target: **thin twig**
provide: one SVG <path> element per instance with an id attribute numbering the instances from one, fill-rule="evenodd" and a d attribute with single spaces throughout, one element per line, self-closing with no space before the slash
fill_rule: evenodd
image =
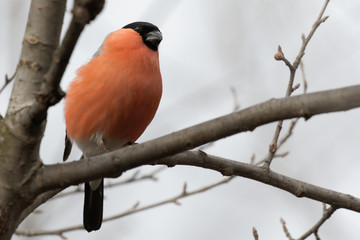
<path id="1" fill-rule="evenodd" d="M 188 191 L 186 183 L 183 185 L 181 192 L 173 197 L 151 204 L 146 205 L 142 207 L 139 207 L 140 203 L 136 202 L 134 205 L 124 212 L 119 214 L 114 215 L 103 219 L 103 222 L 105 222 L 113 220 L 146 210 L 150 209 L 167 204 L 172 203 L 177 204 L 175 205 L 180 205 L 179 200 L 193 195 L 201 193 L 221 185 L 227 183 L 235 177 L 231 176 L 224 179 L 213 184 L 208 185 L 197 189 L 192 191 Z M 34 237 L 48 235 L 56 235 L 63 239 L 67 238 L 63 235 L 68 232 L 69 232 L 83 229 L 83 225 L 78 225 L 70 227 L 55 230 L 43 231 L 27 231 L 17 230 L 14 234 L 18 235 L 30 237 Z"/>
<path id="2" fill-rule="evenodd" d="M 319 228 L 325 223 L 325 221 L 329 219 L 333 213 L 337 210 L 335 207 L 331 206 L 328 209 L 324 203 L 325 208 L 323 208 L 323 214 L 320 220 L 311 228 L 298 239 L 299 240 L 303 240 L 310 236 L 310 235 L 315 234 L 313 235 L 317 238 L 315 239 L 319 239 L 318 232 Z"/>
<path id="3" fill-rule="evenodd" d="M 234 177 L 233 175 L 213 184 L 208 185 L 192 191 L 187 191 L 187 187 L 186 183 L 185 183 L 181 192 L 181 193 L 171 198 L 161 201 L 157 203 L 151 204 L 138 208 L 129 209 L 129 210 L 123 213 L 112 216 L 104 219 L 104 221 L 108 221 L 112 220 L 132 214 L 137 212 L 142 211 L 156 207 L 170 203 L 174 203 L 178 205 L 179 204 L 178 200 L 187 197 L 204 192 L 208 190 L 216 187 L 223 184 L 227 183 L 232 180 Z"/>
<path id="4" fill-rule="evenodd" d="M 104 186 L 108 188 L 109 188 L 130 183 L 136 182 L 144 180 L 150 180 L 157 181 L 158 179 L 156 175 L 161 172 L 168 168 L 167 167 L 161 166 L 151 172 L 139 176 L 140 171 L 135 171 L 133 175 L 127 179 L 117 182 L 109 182 Z"/>
<path id="5" fill-rule="evenodd" d="M 11 77 L 8 77 L 7 73 L 6 75 L 5 73 L 5 80 L 4 84 L 0 89 L 0 94 L 1 94 L 8 84 L 15 78 L 17 71 L 18 67 L 17 67 L 14 73 Z"/>
<path id="6" fill-rule="evenodd" d="M 150 180 L 157 181 L 158 179 L 156 175 L 167 168 L 167 167 L 162 166 L 157 168 L 153 171 L 152 172 L 140 175 L 140 171 L 138 170 L 134 172 L 131 176 L 127 178 L 117 182 L 107 182 L 104 187 L 106 189 L 130 183 L 139 182 L 145 180 Z M 79 186 L 78 186 L 71 190 L 72 191 L 63 192 L 50 199 L 50 200 L 57 199 L 71 195 L 77 193 L 83 193 L 83 188 Z"/>
<path id="7" fill-rule="evenodd" d="M 297 90 L 300 86 L 300 83 L 298 83 L 294 86 L 293 87 L 291 91 L 293 92 Z"/>
<path id="8" fill-rule="evenodd" d="M 274 158 L 282 158 L 286 157 L 289 153 L 288 151 L 283 153 L 278 153 L 274 155 Z"/>
<path id="9" fill-rule="evenodd" d="M 327 16 L 323 17 L 325 11 L 330 0 L 325 0 L 324 4 L 319 14 L 317 19 L 313 25 L 311 30 L 307 37 L 303 36 L 302 38 L 303 42 L 298 55 L 292 65 L 296 70 L 301 60 L 305 53 L 305 50 L 309 42 L 317 29 L 320 25 L 321 23 L 325 22 L 328 18 L 330 16 Z"/>
<path id="10" fill-rule="evenodd" d="M 85 190 L 79 185 L 75 187 L 72 190 L 64 192 L 62 192 L 53 197 L 54 198 L 49 199 L 49 201 L 59 199 L 76 193 L 81 193 Z"/>
<path id="11" fill-rule="evenodd" d="M 279 61 L 283 61 L 287 67 L 291 70 L 293 69 L 293 67 L 289 60 L 285 57 L 285 54 L 284 54 L 280 45 L 278 45 L 278 51 L 274 56 L 275 60 Z"/>
<path id="12" fill-rule="evenodd" d="M 252 232 L 253 232 L 254 240 L 259 240 L 258 232 L 257 231 L 255 227 L 253 227 Z"/>
<path id="13" fill-rule="evenodd" d="M 328 4 L 329 0 L 325 0 L 325 2 L 323 6 L 317 19 L 313 25 L 311 30 L 307 37 L 302 36 L 302 44 L 299 52 L 292 65 L 286 58 L 279 44 L 278 49 L 278 53 L 275 54 L 275 59 L 283 61 L 288 67 L 290 71 L 290 75 L 285 97 L 289 97 L 294 90 L 293 84 L 294 82 L 296 71 L 300 63 L 303 56 L 304 56 L 306 47 L 317 29 L 328 17 L 322 17 Z M 283 121 L 281 120 L 277 124 L 273 139 L 269 147 L 269 151 L 265 161 L 264 162 L 263 166 L 265 169 L 269 169 L 271 163 L 278 148 L 278 141 L 279 137 L 282 127 Z"/>
<path id="14" fill-rule="evenodd" d="M 229 88 L 231 89 L 231 91 L 233 99 L 234 104 L 233 108 L 233 112 L 235 112 L 239 110 L 240 109 L 240 105 L 237 92 L 235 88 L 233 87 Z"/>
<path id="15" fill-rule="evenodd" d="M 285 136 L 280 139 L 278 144 L 277 145 L 277 146 L 276 153 L 282 145 L 292 136 L 294 127 L 296 126 L 296 122 L 297 124 L 299 117 L 291 122 L 287 132 L 286 132 Z M 265 163 L 266 160 L 268 156 L 256 162 L 252 158 L 252 164 L 257 166 L 262 164 Z M 274 156 L 273 154 L 272 158 L 283 157 L 287 156 L 289 152 L 286 152 L 282 154 L 278 154 L 274 153 Z M 254 154 L 253 156 L 255 156 Z"/>
<path id="16" fill-rule="evenodd" d="M 233 87 L 230 88 L 232 95 L 234 104 L 233 107 L 233 111 L 231 112 L 238 112 L 236 111 L 240 110 L 240 104 L 238 99 L 238 95 L 235 88 Z M 198 148 L 198 150 L 199 150 L 203 151 L 213 146 L 215 142 L 210 142 L 208 143 L 203 145 Z"/>
<path id="17" fill-rule="evenodd" d="M 292 136 L 293 132 L 294 129 L 297 123 L 300 118 L 296 118 L 296 119 L 291 121 L 290 125 L 286 134 L 280 140 L 277 146 L 277 150 Z M 300 66 L 302 78 L 304 88 L 303 89 L 303 93 L 306 94 L 307 92 L 307 85 L 308 87 L 307 81 L 305 76 L 305 72 L 303 63 L 301 60 L 300 65 Z M 263 159 L 255 163 L 252 158 L 252 164 L 257 165 L 259 165 L 265 162 L 266 158 Z M 286 152 L 283 154 L 274 154 L 273 158 L 279 157 L 283 157 L 289 154 Z M 292 89 L 295 90 L 295 87 Z M 297 86 L 296 90 L 298 88 Z M 296 85 L 299 86 L 301 85 Z"/>
<path id="18" fill-rule="evenodd" d="M 253 165 L 257 165 L 257 163 L 255 163 L 255 159 L 256 157 L 255 153 L 253 153 L 250 159 L 250 164 Z"/>
<path id="19" fill-rule="evenodd" d="M 296 119 L 291 121 L 290 125 L 287 132 L 280 140 L 278 144 L 278 149 L 291 137 L 293 133 L 293 129 L 294 129 L 299 119 L 299 118 Z"/>
<path id="20" fill-rule="evenodd" d="M 300 67 L 303 83 L 303 92 L 304 94 L 307 93 L 307 86 L 308 88 L 307 80 L 305 74 L 304 65 L 302 60 L 300 63 Z"/>
<path id="21" fill-rule="evenodd" d="M 286 237 L 290 240 L 294 240 L 291 235 L 286 226 L 286 223 L 284 219 L 282 218 L 280 218 L 280 221 L 282 225 L 284 233 L 285 233 Z"/>

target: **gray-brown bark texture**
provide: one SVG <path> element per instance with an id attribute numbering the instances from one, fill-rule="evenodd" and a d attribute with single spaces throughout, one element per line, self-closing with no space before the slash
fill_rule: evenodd
<path id="1" fill-rule="evenodd" d="M 34 190 L 32 180 L 42 165 L 39 155 L 39 148 L 46 124 L 47 107 L 58 102 L 62 98 L 62 93 L 59 88 L 59 83 L 71 53 L 72 49 L 66 46 L 68 52 L 60 54 L 54 51 L 58 48 L 66 5 L 66 1 L 57 1 L 38 0 L 32 1 L 29 12 L 27 25 L 23 41 L 22 51 L 8 108 L 5 118 L 0 122 L 0 159 L 1 163 L 0 174 L 0 239 L 10 239 L 17 226 L 29 212 L 29 206 L 35 207 L 47 199 L 39 198 L 39 192 Z M 78 36 L 84 25 L 96 16 L 102 8 L 103 1 L 84 1 L 75 1 L 74 8 L 77 21 L 76 25 L 81 27 L 78 31 Z M 76 39 L 71 43 L 76 44 Z"/>
<path id="2" fill-rule="evenodd" d="M 36 98 L 45 74 L 48 70 L 52 61 L 52 55 L 54 51 L 58 46 L 66 3 L 65 1 L 33 1 L 30 8 L 26 30 L 23 41 L 22 51 L 9 105 L 7 113 L 0 125 L 0 139 L 1 143 L 0 148 L 0 159 L 1 163 L 0 174 L 0 180 L 1 184 L 0 191 L 0 233 L 1 239 L 9 239 L 19 223 L 20 216 L 25 208 L 32 203 L 36 196 L 30 190 L 31 179 L 41 165 L 41 161 L 39 157 L 39 148 L 45 127 L 46 121 L 34 122 L 30 110 L 33 105 L 38 104 Z M 42 114 L 46 115 L 46 111 Z"/>

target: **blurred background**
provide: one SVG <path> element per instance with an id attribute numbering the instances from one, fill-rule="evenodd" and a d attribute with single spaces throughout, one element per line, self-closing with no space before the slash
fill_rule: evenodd
<path id="1" fill-rule="evenodd" d="M 152 22 L 161 29 L 164 39 L 160 46 L 160 60 L 163 79 L 163 97 L 155 118 L 138 142 L 143 142 L 231 112 L 234 106 L 233 87 L 241 109 L 285 94 L 289 73 L 284 63 L 275 61 L 273 57 L 280 43 L 287 58 L 292 62 L 299 51 L 302 33 L 308 33 L 320 11 L 324 1 L 302 0 L 277 0 L 255 1 L 233 0 L 226 1 L 204 0 L 193 1 L 187 0 L 138 0 L 126 1 L 108 0 L 102 13 L 83 31 L 60 86 L 66 90 L 77 69 L 88 60 L 97 49 L 107 34 L 131 22 L 140 20 Z M 101 230 L 90 234 L 84 231 L 77 231 L 65 234 L 68 239 L 163 239 L 252 239 L 252 227 L 256 227 L 260 239 L 286 239 L 280 223 L 280 216 L 284 219 L 292 236 L 297 239 L 322 217 L 322 204 L 308 199 L 299 199 L 284 191 L 250 180 L 238 177 L 229 183 L 206 192 L 180 200 L 181 206 L 171 204 L 139 213 L 103 224 Z M 294 178 L 327 188 L 359 197 L 360 193 L 359 156 L 360 108 L 346 112 L 326 114 L 314 117 L 306 121 L 300 120 L 292 136 L 279 152 L 290 151 L 286 158 L 276 159 L 272 165 L 273 170 Z M 354 0 L 339 1 L 331 1 L 325 14 L 331 16 L 316 32 L 303 57 L 309 92 L 324 90 L 359 84 L 360 1 Z M 135 202 L 140 201 L 140 206 L 162 200 L 180 193 L 186 181 L 190 190 L 221 180 L 222 176 L 216 172 L 193 167 L 176 166 L 159 173 L 157 182 L 147 181 L 106 190 L 104 216 L 110 216 L 131 208 Z M 5 74 L 12 75 L 19 59 L 30 1 L 12 0 L 0 0 L 0 84 L 3 84 Z M 74 194 L 69 197 L 51 201 L 39 207 L 40 213 L 31 215 L 19 227 L 23 230 L 49 230 L 81 224 L 82 218 L 83 194 Z M 219 141 L 205 150 L 209 153 L 242 162 L 248 162 L 254 153 L 257 161 L 265 156 L 274 133 L 275 123 L 257 128 L 254 132 L 242 133 Z M 46 164 L 62 162 L 64 128 L 63 101 L 50 109 L 47 126 L 41 149 L 41 157 Z M 360 239 L 360 214 L 345 210 L 338 210 L 320 229 L 319 234 L 322 239 Z M 11 84 L 0 96 L 0 112 L 4 117 L 11 91 Z M 64 28 L 65 30 L 71 17 L 72 0 L 68 2 Z M 70 158 L 76 160 L 82 154 L 75 148 Z M 140 167 L 141 173 L 152 172 L 156 167 Z M 59 239 L 59 236 L 45 236 L 37 239 Z M 129 171 L 120 178 L 130 177 L 133 171 Z M 13 240 L 28 239 L 25 237 L 13 236 Z M 301 83 L 300 70 L 295 81 Z M 283 134 L 290 122 L 286 121 Z M 300 88 L 295 94 L 303 93 Z"/>

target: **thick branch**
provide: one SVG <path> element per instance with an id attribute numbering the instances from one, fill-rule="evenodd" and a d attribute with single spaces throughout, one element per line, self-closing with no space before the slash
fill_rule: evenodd
<path id="1" fill-rule="evenodd" d="M 86 24 L 93 20 L 102 9 L 104 5 L 104 0 L 74 0 L 73 16 L 68 29 L 60 46 L 53 54 L 53 60 L 49 70 L 45 75 L 40 90 L 37 95 L 37 104 L 33 104 L 30 112 L 32 117 L 32 121 L 38 122 L 42 122 L 46 117 L 47 108 L 59 102 L 65 94 L 59 87 L 60 82 L 76 44 Z"/>
<path id="2" fill-rule="evenodd" d="M 66 5 L 66 1 L 50 1 L 41 0 L 37 1 L 32 1 L 30 8 L 28 20 L 23 42 L 22 51 L 15 77 L 14 84 L 6 116 L 7 118 L 7 124 L 11 129 L 14 135 L 27 142 L 29 140 L 25 138 L 33 138 L 36 134 L 35 138 L 39 139 L 38 135 L 42 135 L 44 126 L 40 124 L 34 125 L 29 114 L 29 109 L 36 101 L 34 93 L 38 92 L 42 83 L 43 77 L 49 69 L 52 61 L 52 56 L 59 43 L 60 34 Z"/>
<path id="3" fill-rule="evenodd" d="M 29 109 L 36 101 L 34 93 L 39 91 L 44 74 L 48 71 L 51 63 L 51 57 L 55 49 L 58 47 L 60 34 L 66 5 L 66 1 L 32 0 L 30 6 L 27 24 L 22 45 L 22 50 L 20 59 L 15 76 L 13 87 L 6 116 L 0 123 L 0 160 L 1 164 L 0 173 L 0 239 L 10 239 L 14 231 L 19 223 L 19 219 L 23 217 L 23 213 L 32 202 L 36 196 L 30 194 L 28 185 L 32 182 L 33 176 L 41 165 L 39 155 L 39 149 L 41 140 L 45 127 L 45 123 L 33 124 L 29 114 Z"/>
<path id="4" fill-rule="evenodd" d="M 347 194 L 345 194 L 317 186 L 291 178 L 267 169 L 249 164 L 247 164 L 218 157 L 209 155 L 203 152 L 193 152 L 189 151 L 177 155 L 154 162 L 154 164 L 164 164 L 169 166 L 180 165 L 188 165 L 201 167 L 214 170 L 219 172 L 226 176 L 240 176 L 251 179 L 273 186 L 291 193 L 297 197 L 305 197 L 332 205 L 337 208 L 344 208 L 355 211 L 360 212 L 360 199 Z"/>
<path id="5" fill-rule="evenodd" d="M 59 49 L 57 51 L 67 1 L 32 0 L 24 38 L 21 56 L 15 77 L 13 88 L 7 112 L 4 120 L 0 121 L 0 161 L 2 165 L 0 169 L 0 217 L 0 239 L 9 239 L 19 223 L 30 211 L 49 198 L 49 193 L 40 197 L 29 192 L 29 186 L 33 181 L 33 177 L 42 166 L 39 155 L 39 150 L 45 127 L 48 107 L 59 99 L 61 92 L 58 86 L 64 70 L 72 51 L 71 45 L 75 44 L 77 38 L 71 43 L 67 39 L 69 34 L 74 34 L 75 31 L 68 33 Z M 74 19 L 84 19 L 91 20 L 98 12 L 93 3 L 98 4 L 103 0 L 75 0 L 75 6 L 81 8 L 83 12 L 74 12 Z M 89 11 L 89 16 L 84 15 L 84 8 Z"/>
<path id="6" fill-rule="evenodd" d="M 265 124 L 283 119 L 288 119 L 298 117 L 303 117 L 308 118 L 314 115 L 324 113 L 349 110 L 360 106 L 360 85 L 349 87 L 279 99 L 274 99 L 222 117 L 202 123 L 148 142 L 123 148 L 116 151 L 75 162 L 43 166 L 34 180 L 32 191 L 37 192 L 41 192 L 53 189 L 67 186 L 103 177 L 111 177 L 118 176 L 122 172 L 154 161 L 201 145 L 216 140 L 241 132 L 254 130 L 257 127 Z"/>

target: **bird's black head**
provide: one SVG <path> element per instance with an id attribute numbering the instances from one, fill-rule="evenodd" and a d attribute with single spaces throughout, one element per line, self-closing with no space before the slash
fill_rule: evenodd
<path id="1" fill-rule="evenodd" d="M 155 51 L 157 51 L 159 45 L 162 40 L 162 35 L 158 27 L 150 23 L 146 22 L 133 22 L 123 27 L 125 30 L 125 28 L 129 28 L 134 30 L 140 34 L 142 38 L 144 43 L 151 49 Z"/>

